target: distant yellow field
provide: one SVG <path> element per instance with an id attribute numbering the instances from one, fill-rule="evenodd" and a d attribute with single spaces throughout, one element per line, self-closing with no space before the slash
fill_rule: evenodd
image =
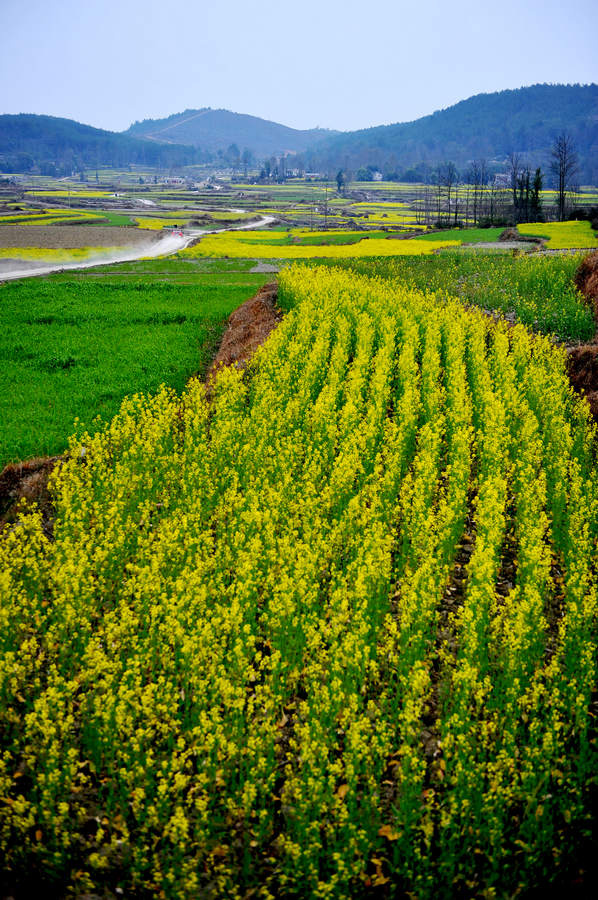
<path id="1" fill-rule="evenodd" d="M 426 255 L 441 247 L 457 246 L 462 242 L 457 240 L 444 240 L 423 242 L 414 240 L 393 240 L 376 237 L 369 239 L 367 233 L 359 233 L 359 240 L 354 243 L 343 244 L 334 241 L 351 236 L 351 232 L 330 231 L 314 232 L 294 230 L 290 232 L 260 232 L 254 231 L 227 233 L 206 236 L 196 245 L 179 252 L 184 257 L 217 257 L 279 259 L 337 258 L 414 255 Z M 289 243 L 289 233 L 291 238 L 310 240 L 309 244 Z"/>
<path id="2" fill-rule="evenodd" d="M 88 198 L 93 198 L 110 196 L 112 192 L 97 190 L 93 191 L 87 190 L 30 190 L 25 192 L 28 196 L 64 198 L 70 197 L 74 199 L 75 197 Z"/>
<path id="3" fill-rule="evenodd" d="M 559 249 L 598 248 L 598 239 L 592 230 L 589 221 L 570 221 L 564 222 L 520 224 L 518 228 L 521 234 L 549 238 L 546 245 L 547 249 Z"/>

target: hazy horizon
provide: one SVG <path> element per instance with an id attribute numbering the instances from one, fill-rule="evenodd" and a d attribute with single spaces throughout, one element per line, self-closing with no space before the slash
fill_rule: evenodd
<path id="1" fill-rule="evenodd" d="M 560 2 L 533 0 L 525 6 L 506 0 L 498 10 L 487 11 L 471 0 L 459 0 L 450 7 L 436 0 L 417 10 L 384 0 L 366 7 L 352 0 L 322 4 L 307 0 L 298 10 L 266 11 L 251 9 L 235 0 L 224 15 L 214 8 L 201 8 L 187 0 L 169 8 L 155 0 L 94 0 L 83 7 L 69 0 L 52 9 L 40 0 L 31 0 L 24 17 L 15 0 L 3 0 L 3 52 L 0 62 L 0 80 L 11 88 L 0 100 L 0 113 L 32 113 L 59 116 L 112 131 L 124 131 L 136 120 L 164 118 L 187 109 L 210 107 L 256 116 L 299 129 L 318 127 L 346 131 L 414 120 L 479 94 L 543 83 L 586 84 L 598 81 L 594 46 L 598 17 L 595 0 L 572 0 L 565 16 Z"/>

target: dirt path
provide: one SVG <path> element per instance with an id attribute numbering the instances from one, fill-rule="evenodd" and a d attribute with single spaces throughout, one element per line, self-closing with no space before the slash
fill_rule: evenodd
<path id="1" fill-rule="evenodd" d="M 25 234 L 26 226 L 15 226 L 20 235 L 12 239 L 21 243 L 7 243 L 10 237 L 4 236 L 5 243 L 1 244 L 3 229 L 12 229 L 12 226 L 3 226 L 0 230 L 0 281 L 46 275 L 57 272 L 83 269 L 170 255 L 197 243 L 206 235 L 238 230 L 251 230 L 269 225 L 276 220 L 274 216 L 260 216 L 256 221 L 214 229 L 181 229 L 166 234 L 154 233 L 134 228 L 103 226 L 62 226 L 62 230 L 68 232 L 68 236 L 61 238 L 56 233 L 61 226 L 29 226 L 29 231 L 35 230 L 32 235 Z M 29 238 L 30 243 L 24 246 L 39 246 L 39 241 L 44 235 L 47 242 L 44 246 L 71 249 L 81 247 L 98 246 L 98 253 L 93 253 L 83 262 L 45 264 L 41 262 L 1 259 L 1 247 L 23 247 L 23 239 Z M 117 251 L 113 248 L 103 251 L 99 248 L 110 246 L 110 237 L 114 245 L 122 243 L 123 230 L 127 232 L 128 245 Z M 103 232 L 94 238 L 92 231 Z M 55 243 L 61 239 L 71 243 Z"/>
<path id="2" fill-rule="evenodd" d="M 277 306 L 277 283 L 273 282 L 263 286 L 255 296 L 246 301 L 231 314 L 217 354 L 208 370 L 206 381 L 208 391 L 215 375 L 220 368 L 231 365 L 243 369 L 257 350 L 282 319 L 282 313 Z"/>

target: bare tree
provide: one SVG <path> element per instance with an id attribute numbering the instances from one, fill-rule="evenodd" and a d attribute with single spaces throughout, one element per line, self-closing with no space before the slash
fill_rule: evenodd
<path id="1" fill-rule="evenodd" d="M 482 202 L 484 194 L 484 189 L 487 183 L 488 177 L 486 159 L 481 159 L 473 161 L 468 172 L 467 177 L 468 182 L 472 185 L 473 191 L 473 221 L 477 224 L 482 213 Z"/>
<path id="2" fill-rule="evenodd" d="M 572 186 L 574 178 L 578 172 L 578 158 L 572 138 L 568 133 L 562 132 L 556 139 L 551 150 L 551 160 L 550 169 L 557 182 L 557 205 L 559 222 L 565 219 L 567 190 Z"/>
<path id="3" fill-rule="evenodd" d="M 515 224 L 520 221 L 518 213 L 518 190 L 522 160 L 521 155 L 515 152 L 511 152 L 507 159 L 507 167 L 509 176 L 512 195 L 513 215 L 513 220 Z"/>
<path id="4" fill-rule="evenodd" d="M 447 217 L 450 224 L 451 210 L 451 198 L 454 187 L 456 195 L 458 177 L 455 165 L 451 162 L 444 162 L 438 169 L 439 199 L 439 214 L 440 212 L 440 192 L 442 187 L 446 188 L 447 206 Z M 455 201 L 455 207 L 457 210 L 457 201 Z"/>

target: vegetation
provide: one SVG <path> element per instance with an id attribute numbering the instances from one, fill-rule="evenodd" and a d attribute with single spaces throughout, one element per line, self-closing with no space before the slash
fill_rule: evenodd
<path id="1" fill-rule="evenodd" d="M 135 122 L 126 133 L 135 137 L 151 137 L 162 141 L 166 132 L 169 140 L 188 145 L 194 145 L 212 153 L 216 158 L 219 150 L 222 157 L 226 153 L 229 162 L 241 170 L 243 166 L 243 157 L 238 148 L 249 148 L 251 161 L 255 162 L 256 157 L 263 158 L 289 150 L 300 151 L 334 133 L 323 129 L 299 130 L 253 116 L 231 112 L 227 110 L 206 108 L 201 110 L 189 109 L 160 120 L 147 119 L 141 122 Z"/>
<path id="2" fill-rule="evenodd" d="M 446 240 L 439 234 L 436 241 L 423 242 L 412 240 L 391 240 L 376 236 L 370 238 L 367 233 L 360 232 L 355 235 L 357 241 L 352 243 L 350 232 L 303 232 L 291 231 L 291 238 L 297 238 L 297 243 L 289 242 L 288 233 L 271 231 L 253 231 L 216 234 L 203 237 L 199 243 L 178 253 L 183 258 L 202 256 L 209 257 L 251 258 L 262 259 L 286 259 L 327 258 L 336 259 L 366 256 L 391 256 L 411 254 L 427 254 L 438 248 L 457 245 L 458 241 Z"/>
<path id="3" fill-rule="evenodd" d="M 53 210 L 32 210 L 24 212 L 0 214 L 0 225 L 31 224 L 47 225 L 54 224 L 66 224 L 75 223 L 80 224 L 90 222 L 103 225 L 106 215 L 87 210 Z"/>
<path id="4" fill-rule="evenodd" d="M 92 246 L 72 248 L 40 247 L 29 247 L 0 247 L 0 258 L 43 262 L 48 264 L 64 262 L 65 263 L 89 260 L 96 256 L 101 257 L 102 255 L 111 256 L 123 251 L 123 246 Z"/>
<path id="5" fill-rule="evenodd" d="M 568 221 L 566 222 L 557 222 L 519 225 L 518 230 L 525 235 L 547 238 L 546 246 L 549 249 L 573 249 L 580 248 L 587 249 L 598 248 L 598 238 L 588 221 Z"/>
<path id="6" fill-rule="evenodd" d="M 110 268 L 110 274 L 58 275 L 47 278 L 0 284 L 0 416 L 3 426 L 0 435 L 0 470 L 7 462 L 64 451 L 75 417 L 88 427 L 97 415 L 109 420 L 127 394 L 156 390 L 163 382 L 180 391 L 191 374 L 203 371 L 219 338 L 227 315 L 261 285 L 267 276 L 225 272 L 196 273 L 198 267 L 188 266 L 181 279 L 169 274 L 173 263 L 156 261 Z"/>
<path id="7" fill-rule="evenodd" d="M 460 250 L 456 252 L 449 249 L 437 255 L 376 259 L 356 259 L 331 263 L 360 273 L 399 281 L 414 289 L 449 297 L 457 297 L 467 303 L 508 316 L 514 316 L 525 325 L 539 332 L 555 335 L 563 340 L 590 340 L 595 330 L 593 314 L 586 300 L 575 288 L 573 278 L 582 257 L 576 254 L 540 256 L 534 254 L 519 258 L 501 254 L 490 255 L 483 252 Z"/>
<path id="8" fill-rule="evenodd" d="M 593 425 L 568 386 L 562 353 L 519 326 L 511 330 L 460 304 L 356 273 L 305 269 L 281 273 L 281 301 L 290 312 L 243 376 L 233 368 L 220 373 L 211 403 L 197 380 L 184 392 L 131 397 L 100 434 L 79 433 L 53 481 L 56 515 L 51 541 L 34 511 L 0 537 L 1 638 L 0 647 L 0 848 L 11 883 L 34 895 L 43 889 L 83 895 L 107 890 L 131 897 L 298 896 L 346 898 L 390 891 L 426 898 L 515 896 L 555 880 L 575 847 L 591 833 L 590 803 L 597 770 L 596 721 L 591 708 L 596 681 L 596 547 L 598 524 Z"/>
<path id="9" fill-rule="evenodd" d="M 40 115 L 21 114 L 17 115 L 0 115 L 0 172 L 28 172 L 37 167 L 43 174 L 52 176 L 69 175 L 73 172 L 107 165 L 116 168 L 133 164 L 163 167 L 175 165 L 186 165 L 202 161 L 201 152 L 194 148 L 142 140 L 92 127 L 67 119 Z"/>
<path id="10" fill-rule="evenodd" d="M 533 148 L 539 164 L 548 167 L 555 134 L 566 130 L 577 148 L 579 159 L 579 172 L 582 183 L 598 184 L 598 163 L 592 147 L 592 119 L 598 97 L 598 84 L 582 85 L 560 85 L 539 84 L 528 87 L 473 96 L 452 106 L 411 122 L 375 127 L 333 137 L 321 145 L 307 160 L 310 167 L 336 173 L 340 161 L 354 172 L 375 160 L 379 169 L 387 173 L 417 167 L 411 180 L 424 181 L 427 166 L 441 164 L 447 159 L 452 159 L 456 166 L 464 168 L 474 159 L 488 158 L 506 159 L 515 146 L 522 149 Z"/>
<path id="11" fill-rule="evenodd" d="M 440 233 L 436 231 L 430 233 L 417 236 L 416 240 L 431 241 L 436 241 L 440 238 L 450 240 L 467 243 L 484 243 L 497 241 L 504 229 L 499 227 L 497 228 L 472 228 L 465 229 L 461 228 L 451 229 L 443 229 Z"/>

